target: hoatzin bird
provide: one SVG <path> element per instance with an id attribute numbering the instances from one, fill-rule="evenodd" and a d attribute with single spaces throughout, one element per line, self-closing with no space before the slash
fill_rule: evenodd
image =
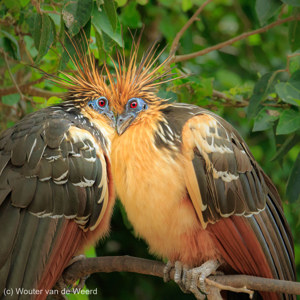
<path id="1" fill-rule="evenodd" d="M 161 83 L 169 80 L 167 73 L 161 72 L 162 67 L 167 61 L 157 66 L 154 50 L 145 55 L 138 65 L 137 60 L 137 50 L 133 50 L 129 64 L 126 66 L 124 57 L 120 55 L 116 68 L 116 82 L 110 74 L 113 97 L 112 105 L 117 115 L 116 126 L 118 135 L 112 139 L 112 171 L 116 191 L 138 236 L 144 238 L 148 244 L 151 252 L 169 260 L 176 268 L 175 278 L 184 288 L 193 292 L 200 300 L 204 295 L 196 288 L 195 279 L 204 281 L 204 277 L 217 268 L 226 273 L 237 273 L 286 280 L 295 280 L 294 250 L 292 236 L 287 222 L 284 216 L 280 198 L 276 189 L 269 178 L 255 160 L 244 140 L 232 126 L 216 114 L 194 105 L 179 103 L 171 103 L 157 96 L 156 92 Z M 272 293 L 262 293 L 257 296 L 266 299 L 296 299 L 292 296 Z M 185 276 L 179 279 L 182 269 Z M 161 82 L 156 81 L 164 76 Z M 195 268 L 204 263 L 203 267 Z"/>
<path id="2" fill-rule="evenodd" d="M 94 65 L 94 60 L 89 54 L 72 60 L 77 67 L 77 75 L 67 77 L 62 84 L 68 91 L 65 101 L 61 104 L 45 108 L 26 116 L 14 126 L 0 134 L 0 299 L 4 299 L 7 290 L 11 299 L 30 299 L 29 294 L 38 299 L 44 299 L 74 255 L 106 234 L 108 230 L 114 199 L 113 183 L 110 168 L 110 158 L 111 138 L 114 133 L 114 116 L 109 107 L 110 92 L 103 78 Z"/>

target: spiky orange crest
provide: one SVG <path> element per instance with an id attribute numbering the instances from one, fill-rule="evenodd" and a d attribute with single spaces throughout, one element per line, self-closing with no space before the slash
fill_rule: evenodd
<path id="1" fill-rule="evenodd" d="M 119 113 L 121 113 L 125 105 L 130 98 L 136 97 L 144 99 L 145 101 L 154 105 L 160 105 L 166 101 L 159 98 L 156 94 L 158 87 L 162 84 L 172 80 L 174 80 L 169 78 L 174 74 L 170 74 L 170 68 L 166 68 L 166 70 L 161 71 L 161 68 L 169 63 L 169 57 L 160 64 L 157 64 L 159 58 L 165 49 L 156 55 L 157 49 L 158 47 L 154 44 L 142 58 L 140 62 L 138 62 L 138 54 L 140 41 L 140 37 L 137 44 L 132 47 L 128 64 L 126 64 L 125 54 L 117 53 L 117 62 L 113 61 L 115 69 L 115 79 L 106 66 L 107 75 L 110 82 L 114 109 Z M 157 80 L 162 79 L 161 82 Z"/>
<path id="2" fill-rule="evenodd" d="M 95 59 L 88 46 L 85 54 L 83 48 L 80 49 L 78 45 L 69 37 L 72 44 L 75 50 L 76 55 L 72 57 L 72 56 L 64 46 L 63 46 L 73 64 L 74 64 L 76 70 L 73 75 L 68 74 L 65 72 L 61 72 L 67 79 L 46 74 L 46 76 L 50 78 L 50 80 L 58 84 L 62 87 L 68 90 L 68 91 L 64 97 L 64 101 L 73 101 L 79 105 L 85 105 L 87 101 L 99 97 L 103 96 L 110 100 L 111 96 L 111 90 L 107 85 L 105 81 L 105 77 L 103 74 L 103 67 L 100 72 L 96 66 Z M 85 42 L 88 44 L 87 38 L 85 36 Z"/>

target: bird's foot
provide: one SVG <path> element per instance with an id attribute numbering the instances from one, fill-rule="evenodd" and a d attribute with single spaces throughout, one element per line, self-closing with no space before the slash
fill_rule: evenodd
<path id="1" fill-rule="evenodd" d="M 78 261 L 79 261 L 86 258 L 87 257 L 83 254 L 80 255 L 72 257 L 72 259 L 71 259 L 66 267 L 66 268 Z"/>
<path id="2" fill-rule="evenodd" d="M 80 278 L 74 283 L 70 285 L 70 284 L 67 283 L 63 277 L 62 275 L 59 280 L 57 282 L 55 286 L 58 290 L 64 290 L 64 289 L 68 290 L 69 293 L 71 293 L 75 290 L 78 292 L 80 290 L 84 287 L 86 279 L 88 278 L 88 276 Z M 66 269 L 76 262 L 86 258 L 86 256 L 84 255 L 77 255 L 79 256 L 74 256 L 69 262 L 65 269 Z"/>
<path id="3" fill-rule="evenodd" d="M 175 269 L 174 280 L 179 286 L 183 292 L 188 293 L 186 292 L 190 292 L 195 295 L 196 299 L 200 300 L 205 299 L 207 292 L 205 282 L 206 277 L 216 272 L 217 268 L 221 265 L 218 261 L 214 260 L 209 260 L 203 264 L 199 267 L 194 268 L 190 268 L 186 265 L 183 265 L 180 261 L 176 261 L 175 264 L 168 262 L 164 270 L 164 282 L 168 281 L 170 278 L 170 272 L 173 267 Z"/>

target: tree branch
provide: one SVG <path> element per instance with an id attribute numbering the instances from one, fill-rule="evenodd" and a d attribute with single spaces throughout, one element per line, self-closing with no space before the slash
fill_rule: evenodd
<path id="1" fill-rule="evenodd" d="M 22 100 L 24 99 L 24 96 L 17 83 L 12 73 L 7 59 L 7 55 L 5 51 L 1 51 L 1 52 L 3 55 L 5 63 L 11 79 L 14 85 L 17 92 L 19 93 Z"/>
<path id="2" fill-rule="evenodd" d="M 213 1 L 214 0 L 207 0 L 201 5 L 193 15 L 182 28 L 177 34 L 174 39 L 171 46 L 170 52 L 170 56 L 173 56 L 175 53 L 177 49 L 179 42 L 180 38 L 182 37 L 184 33 L 197 18 L 197 17 L 201 12 L 209 3 Z"/>
<path id="3" fill-rule="evenodd" d="M 53 96 L 62 97 L 63 93 L 52 92 L 31 86 L 37 84 L 44 80 L 43 76 L 42 78 L 22 85 L 18 86 L 19 90 L 24 94 L 26 94 L 32 96 L 37 96 L 42 97 L 49 98 Z M 15 85 L 14 87 L 3 88 L 5 89 L 0 89 L 0 97 L 3 96 L 13 94 L 19 91 L 18 90 Z"/>
<path id="4" fill-rule="evenodd" d="M 37 84 L 43 81 L 44 79 L 42 76 L 40 79 L 24 84 L 19 86 L 19 88 L 22 92 L 26 93 L 29 87 L 33 85 Z M 9 95 L 18 92 L 17 88 L 14 86 L 11 87 L 0 89 L 0 97 L 3 96 Z"/>
<path id="5" fill-rule="evenodd" d="M 173 63 L 185 61 L 206 54 L 215 50 L 218 50 L 234 43 L 240 40 L 242 40 L 252 35 L 262 33 L 272 28 L 287 22 L 298 20 L 300 20 L 300 15 L 296 15 L 298 16 L 291 16 L 284 19 L 281 19 L 276 21 L 261 28 L 252 31 L 246 32 L 233 38 L 223 42 L 196 52 L 188 54 L 175 56 L 170 60 L 170 63 Z"/>
<path id="6" fill-rule="evenodd" d="M 49 98 L 54 96 L 58 97 L 62 97 L 64 93 L 53 92 L 45 90 L 38 88 L 32 87 L 30 86 L 27 91 L 27 94 L 31 96 L 36 96 L 40 97 Z"/>
<path id="7" fill-rule="evenodd" d="M 87 258 L 77 261 L 66 269 L 65 270 L 62 276 L 62 280 L 69 285 L 73 284 L 78 278 L 82 278 L 97 272 L 107 273 L 114 272 L 131 272 L 159 277 L 163 278 L 163 272 L 165 264 L 161 262 L 141 258 L 126 256 L 106 256 L 108 257 Z M 231 290 L 240 289 L 244 292 L 248 289 L 260 291 L 284 293 L 300 295 L 300 283 L 296 282 L 264 278 L 245 275 L 217 275 L 213 276 L 210 276 L 206 283 L 214 287 L 218 286 L 224 288 L 228 287 Z M 172 270 L 170 276 L 174 280 L 174 270 Z"/>

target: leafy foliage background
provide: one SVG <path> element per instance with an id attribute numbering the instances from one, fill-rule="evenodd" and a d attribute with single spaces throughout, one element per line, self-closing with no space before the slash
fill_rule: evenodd
<path id="1" fill-rule="evenodd" d="M 187 76 L 162 86 L 158 94 L 173 101 L 193 103 L 211 109 L 234 125 L 245 139 L 255 157 L 276 185 L 282 197 L 286 215 L 294 236 L 298 279 L 300 275 L 300 232 L 299 228 L 300 212 L 300 26 L 300 0 L 215 0 L 207 5 L 196 21 L 185 31 L 174 58 L 207 48 L 249 31 L 261 28 L 279 20 L 290 17 L 294 19 L 280 24 L 261 34 L 253 34 L 234 43 L 229 43 L 218 51 L 209 51 L 204 55 L 172 63 L 174 73 Z M 68 54 L 76 55 L 68 35 L 81 47 L 86 47 L 82 31 L 91 42 L 90 47 L 100 67 L 106 62 L 112 66 L 110 56 L 115 57 L 117 47 L 129 55 L 133 42 L 133 35 L 138 35 L 144 25 L 140 49 L 141 56 L 155 41 L 159 41 L 159 50 L 167 47 L 160 60 L 166 58 L 176 35 L 204 0 L 63 0 L 1 0 L 0 5 L 0 131 L 12 126 L 26 114 L 61 101 L 60 94 L 63 90 L 45 79 L 42 73 L 31 66 L 35 66 L 51 74 L 58 74 L 59 70 L 73 72 L 74 68 L 69 61 Z M 96 296 L 91 295 L 89 299 L 193 299 L 192 295 L 184 295 L 174 283 L 164 284 L 161 279 L 135 274 L 96 274 L 87 279 L 87 290 L 98 289 Z M 136 238 L 119 201 L 113 215 L 111 236 L 87 251 L 87 256 L 104 255 L 128 255 L 148 257 L 147 247 L 143 241 Z M 70 295 L 69 299 L 88 299 L 87 295 Z"/>

